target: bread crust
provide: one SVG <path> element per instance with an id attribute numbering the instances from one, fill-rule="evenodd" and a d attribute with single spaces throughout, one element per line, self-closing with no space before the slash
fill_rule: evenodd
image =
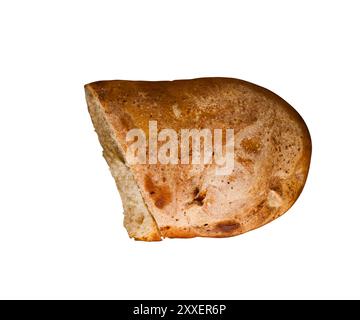
<path id="1" fill-rule="evenodd" d="M 161 81 L 131 81 L 119 80 L 94 82 L 86 85 L 85 89 L 94 92 L 115 135 L 121 149 L 125 152 L 129 146 L 126 140 L 126 134 L 130 129 L 140 128 L 149 136 L 148 127 L 149 121 L 157 120 L 158 130 L 169 128 L 179 131 L 184 128 L 235 129 L 235 168 L 229 176 L 218 176 L 214 174 L 215 164 L 199 165 L 127 164 L 133 175 L 148 209 L 156 222 L 161 237 L 177 238 L 204 237 L 225 237 L 234 236 L 262 226 L 285 213 L 294 203 L 303 189 L 309 170 L 311 154 L 311 139 L 306 124 L 298 113 L 284 100 L 269 90 L 242 80 L 230 78 L 201 78 L 189 80 Z M 204 197 L 201 202 L 194 200 L 199 191 L 204 192 Z"/>

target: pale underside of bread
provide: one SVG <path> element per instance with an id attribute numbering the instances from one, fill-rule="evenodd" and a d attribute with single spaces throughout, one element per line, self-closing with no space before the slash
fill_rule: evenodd
<path id="1" fill-rule="evenodd" d="M 269 90 L 241 80 L 226 78 L 199 78 L 201 79 L 151 82 L 147 81 L 126 81 L 120 80 L 95 82 L 85 86 L 89 111 L 109 166 L 121 196 L 125 212 L 124 224 L 130 236 L 138 240 L 152 241 L 167 237 L 183 238 L 196 237 L 225 237 L 237 235 L 259 227 L 275 219 L 287 211 L 294 203 L 303 189 L 309 169 L 311 153 L 311 140 L 307 127 L 298 113 L 287 103 Z M 216 164 L 199 165 L 145 164 L 128 165 L 125 155 L 128 145 L 125 138 L 129 129 L 140 128 L 148 134 L 148 123 L 157 120 L 158 129 L 171 128 L 178 132 L 183 128 L 235 129 L 235 166 L 231 175 L 219 176 L 215 174 Z"/>

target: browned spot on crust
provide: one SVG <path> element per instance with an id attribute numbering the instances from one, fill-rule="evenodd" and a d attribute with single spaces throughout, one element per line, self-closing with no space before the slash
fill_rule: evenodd
<path id="1" fill-rule="evenodd" d="M 237 162 L 238 162 L 244 167 L 245 167 L 246 170 L 252 173 L 254 170 L 253 171 L 254 162 L 253 160 L 241 157 L 237 157 Z"/>
<path id="2" fill-rule="evenodd" d="M 133 126 L 131 125 L 131 121 L 130 117 L 126 114 L 124 114 L 119 117 L 119 121 L 122 127 L 123 128 L 128 131 L 128 130 L 132 129 Z"/>
<path id="3" fill-rule="evenodd" d="M 165 200 L 164 198 L 160 197 L 157 199 L 156 198 L 155 205 L 156 207 L 161 208 L 162 208 L 166 205 Z"/>
<path id="4" fill-rule="evenodd" d="M 279 177 L 272 177 L 270 181 L 269 188 L 277 193 L 281 196 L 283 195 L 282 185 L 281 180 Z"/>
<path id="5" fill-rule="evenodd" d="M 201 206 L 205 203 L 204 202 L 206 195 L 207 191 L 205 190 L 201 190 L 197 187 L 196 187 L 193 193 L 194 194 L 194 198 L 193 201 L 190 202 L 189 205 L 195 204 Z"/>
<path id="6" fill-rule="evenodd" d="M 155 185 L 153 183 L 152 178 L 147 175 L 145 178 L 145 190 L 149 192 L 150 194 L 155 193 L 155 189 L 156 189 Z"/>
<path id="7" fill-rule="evenodd" d="M 206 196 L 206 190 L 199 192 L 197 196 L 194 198 L 194 202 L 198 203 L 199 205 L 203 205 L 204 200 Z"/>
<path id="8" fill-rule="evenodd" d="M 215 228 L 222 232 L 230 232 L 234 231 L 240 227 L 240 224 L 236 222 L 228 221 L 230 222 L 224 222 L 218 223 Z"/>
<path id="9" fill-rule="evenodd" d="M 259 152 L 261 149 L 261 142 L 259 138 L 255 137 L 253 138 L 246 138 L 242 140 L 241 145 L 246 152 L 255 154 Z"/>
<path id="10" fill-rule="evenodd" d="M 134 240 L 141 241 L 160 241 L 162 240 L 160 235 L 156 232 L 157 233 L 153 232 L 145 236 L 139 237 L 134 237 Z"/>
<path id="11" fill-rule="evenodd" d="M 150 196 L 154 202 L 155 206 L 161 209 L 163 208 L 171 202 L 172 198 L 172 196 L 168 186 L 167 185 L 157 186 L 154 184 L 150 176 L 147 175 L 145 178 L 145 189 L 150 195 Z"/>
<path id="12" fill-rule="evenodd" d="M 200 190 L 198 187 L 196 187 L 193 192 L 194 197 L 195 197 L 199 194 Z"/>
<path id="13" fill-rule="evenodd" d="M 166 225 L 166 227 L 160 228 L 161 235 L 164 237 L 169 238 L 190 238 L 198 236 L 198 234 L 192 230 L 188 228 L 173 227 L 169 227 L 169 229 Z"/>

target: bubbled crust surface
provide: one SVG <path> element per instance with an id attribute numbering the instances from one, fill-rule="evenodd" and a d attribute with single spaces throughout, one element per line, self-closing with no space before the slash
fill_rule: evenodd
<path id="1" fill-rule="evenodd" d="M 127 131 L 133 128 L 140 128 L 148 134 L 148 122 L 156 119 L 159 131 L 165 128 L 175 129 L 178 133 L 183 128 L 235 129 L 235 168 L 229 176 L 215 176 L 215 164 L 203 165 L 130 165 L 145 202 L 154 218 L 163 237 L 224 237 L 237 235 L 266 224 L 286 212 L 296 200 L 303 189 L 309 169 L 311 153 L 311 139 L 307 128 L 301 117 L 291 106 L 278 96 L 268 90 L 245 81 L 229 78 L 200 78 L 189 80 L 163 81 L 154 82 L 146 81 L 126 81 L 120 80 L 95 82 L 87 85 L 96 93 L 121 146 L 125 152 L 128 146 L 125 140 Z"/>

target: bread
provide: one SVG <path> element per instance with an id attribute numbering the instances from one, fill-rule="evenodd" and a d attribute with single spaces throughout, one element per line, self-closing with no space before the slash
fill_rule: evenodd
<path id="1" fill-rule="evenodd" d="M 91 118 L 103 149 L 103 153 L 119 190 L 124 208 L 124 224 L 130 237 L 137 240 L 154 241 L 164 238 L 223 237 L 235 236 L 259 227 L 279 217 L 291 207 L 302 191 L 308 174 L 311 155 L 311 141 L 308 129 L 300 115 L 286 102 L 271 91 L 248 82 L 230 78 L 201 78 L 189 80 L 163 81 L 100 81 L 85 85 L 86 98 Z M 127 156 L 132 143 L 126 137 L 130 130 L 136 128 L 141 129 L 148 142 L 150 136 L 149 121 L 157 121 L 157 131 L 169 128 L 175 130 L 180 142 L 180 131 L 185 128 L 192 129 L 221 129 L 224 134 L 221 142 L 224 148 L 232 143 L 225 139 L 225 130 L 231 128 L 234 134 L 233 146 L 234 154 L 233 169 L 226 174 L 218 174 L 219 165 L 215 162 L 209 163 L 190 164 L 149 163 L 150 141 L 146 146 L 146 163 L 132 163 Z M 195 146 L 193 140 L 188 150 L 192 159 Z"/>

